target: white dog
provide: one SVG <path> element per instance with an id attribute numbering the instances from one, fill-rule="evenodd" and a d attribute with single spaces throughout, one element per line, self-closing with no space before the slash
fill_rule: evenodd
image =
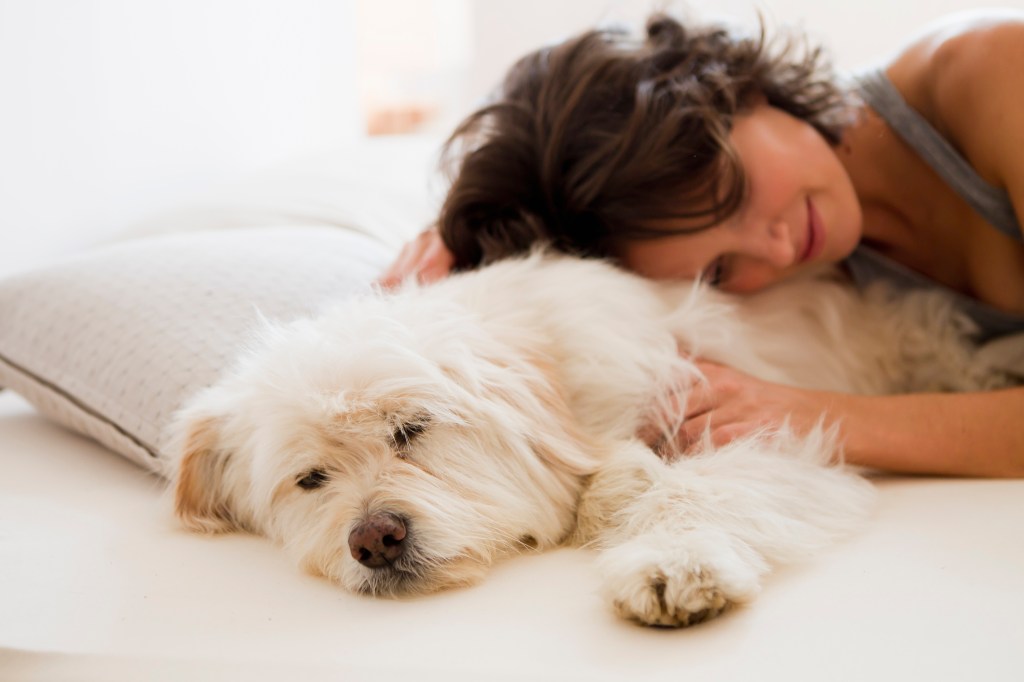
<path id="1" fill-rule="evenodd" d="M 395 294 L 372 294 L 343 302 L 320 317 L 266 330 L 259 342 L 218 384 L 197 396 L 179 417 L 181 443 L 175 490 L 177 513 L 191 529 L 210 532 L 242 529 L 273 538 L 309 570 L 354 591 L 384 596 L 475 583 L 498 557 L 573 542 L 598 548 L 608 600 L 621 615 L 649 624 L 690 625 L 753 597 L 770 565 L 797 559 L 859 526 L 871 506 L 872 487 L 836 462 L 841 453 L 832 431 L 792 434 L 785 426 L 668 462 L 633 435 L 701 378 L 684 353 L 719 361 L 768 380 L 824 389 L 864 393 L 994 386 L 1001 378 L 974 362 L 964 337 L 970 327 L 941 300 L 924 296 L 865 298 L 826 275 L 785 284 L 753 297 L 733 298 L 702 285 L 653 283 L 600 262 L 535 253 L 425 287 L 408 284 Z M 659 425 L 669 435 L 680 425 L 664 418 Z"/>

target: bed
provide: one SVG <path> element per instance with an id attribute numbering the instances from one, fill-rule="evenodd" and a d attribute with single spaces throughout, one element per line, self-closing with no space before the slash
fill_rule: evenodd
<path id="1" fill-rule="evenodd" d="M 159 463 L 166 412 L 218 368 L 255 314 L 296 315 L 308 311 L 307 285 L 324 298 L 363 286 L 435 212 L 443 186 L 435 171 L 440 138 L 411 136 L 356 140 L 353 3 L 346 0 L 229 0 L 213 3 L 9 3 L 0 8 L 0 80 L 6 85 L 0 161 L 0 398 L 0 680 L 465 680 L 1019 680 L 1024 672 L 1024 482 L 877 476 L 878 506 L 864 531 L 809 561 L 772 575 L 757 602 L 685 631 L 645 628 L 617 619 L 600 600 L 591 552 L 567 548 L 505 561 L 480 586 L 419 598 L 387 601 L 355 596 L 297 570 L 269 541 L 241 534 L 206 537 L 187 533 L 175 522 Z M 211 322 L 206 292 L 238 294 L 222 303 L 232 315 Z M 141 395 L 145 409 L 131 409 L 123 395 Z M 207 320 L 201 334 L 185 313 Z M 101 385 L 119 390 L 91 395 Z"/>
<path id="2" fill-rule="evenodd" d="M 876 476 L 879 504 L 865 531 L 820 556 L 771 576 L 759 600 L 709 623 L 679 631 L 643 628 L 617 619 L 599 599 L 591 552 L 572 548 L 526 556 L 501 564 L 482 585 L 420 598 L 386 601 L 351 595 L 288 564 L 282 553 L 263 539 L 244 535 L 196 536 L 177 527 L 163 481 L 146 459 L 72 422 L 70 429 L 30 390 L 34 405 L 9 388 L 0 394 L 0 676 L 10 680 L 279 679 L 569 680 L 706 678 L 719 680 L 832 679 L 1018 680 L 1024 666 L 1024 482 Z M 84 253 L 169 239 L 197 239 L 209 234 L 334 233 L 355 236 L 368 246 L 356 278 L 368 279 L 435 211 L 439 185 L 432 173 L 438 139 L 413 137 L 362 141 L 316 157 L 294 159 L 174 211 L 158 212 L 111 244 L 81 249 Z M 26 332 L 1 319 L 9 336 Z"/>

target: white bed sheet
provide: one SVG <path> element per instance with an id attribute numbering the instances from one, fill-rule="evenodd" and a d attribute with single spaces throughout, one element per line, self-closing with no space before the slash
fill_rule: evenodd
<path id="1" fill-rule="evenodd" d="M 601 602 L 589 552 L 568 549 L 520 558 L 500 565 L 482 585 L 419 599 L 392 601 L 359 597 L 299 572 L 266 540 L 240 535 L 199 538 L 176 527 L 160 480 L 118 456 L 41 418 L 19 396 L 0 390 L 0 680 L 398 680 L 679 680 L 1024 680 L 1024 481 L 881 478 L 879 510 L 864 532 L 814 560 L 772 576 L 758 602 L 709 623 L 681 631 L 647 629 L 618 620 Z M 380 140 L 366 153 L 342 153 L 297 163 L 217 197 L 202 210 L 171 214 L 145 228 L 153 232 L 273 224 L 301 217 L 304 223 L 365 227 L 395 247 L 433 216 L 438 198 L 425 186 L 438 144 L 432 140 Z"/>
<path id="2" fill-rule="evenodd" d="M 184 533 L 173 522 L 161 481 L 120 457 L 42 419 L 16 395 L 0 391 L 0 680 L 17 680 L 413 679 L 422 680 L 626 679 L 803 680 L 1020 680 L 1024 665 L 1024 482 L 889 478 L 877 482 L 882 492 L 877 513 L 863 533 L 815 559 L 771 577 L 759 601 L 698 627 L 679 631 L 648 629 L 617 620 L 601 603 L 589 552 L 568 549 L 516 559 L 499 566 L 481 586 L 410 600 L 378 600 L 350 595 L 324 581 L 301 574 L 268 541 L 244 535 L 201 537 Z"/>

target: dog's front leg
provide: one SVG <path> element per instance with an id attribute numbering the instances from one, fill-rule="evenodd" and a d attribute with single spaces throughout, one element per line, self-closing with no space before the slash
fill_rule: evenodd
<path id="1" fill-rule="evenodd" d="M 622 443 L 613 459 L 593 475 L 580 501 L 575 542 L 600 550 L 599 567 L 604 597 L 619 615 L 648 625 L 689 626 L 718 614 L 730 604 L 748 601 L 756 594 L 767 565 L 759 555 L 707 521 L 692 494 L 679 484 L 669 466 L 641 442 Z"/>
<path id="2" fill-rule="evenodd" d="M 729 606 L 754 599 L 770 566 L 802 557 L 857 527 L 869 508 L 873 494 L 870 485 L 842 468 L 825 465 L 827 441 L 821 438 L 798 439 L 784 434 L 743 440 L 713 452 L 667 464 L 639 442 L 624 443 L 613 458 L 594 475 L 580 502 L 577 541 L 600 549 L 599 567 L 606 597 L 619 615 L 650 625 L 687 626 L 714 616 Z"/>

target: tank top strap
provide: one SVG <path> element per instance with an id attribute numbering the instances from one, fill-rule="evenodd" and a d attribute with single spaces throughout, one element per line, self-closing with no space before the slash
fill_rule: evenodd
<path id="1" fill-rule="evenodd" d="M 1010 197 L 1006 191 L 986 182 L 952 145 L 919 113 L 907 104 L 902 96 L 883 71 L 879 69 L 859 76 L 855 81 L 860 95 L 903 140 L 959 195 L 980 215 L 996 229 L 1023 242 L 1024 237 Z"/>

